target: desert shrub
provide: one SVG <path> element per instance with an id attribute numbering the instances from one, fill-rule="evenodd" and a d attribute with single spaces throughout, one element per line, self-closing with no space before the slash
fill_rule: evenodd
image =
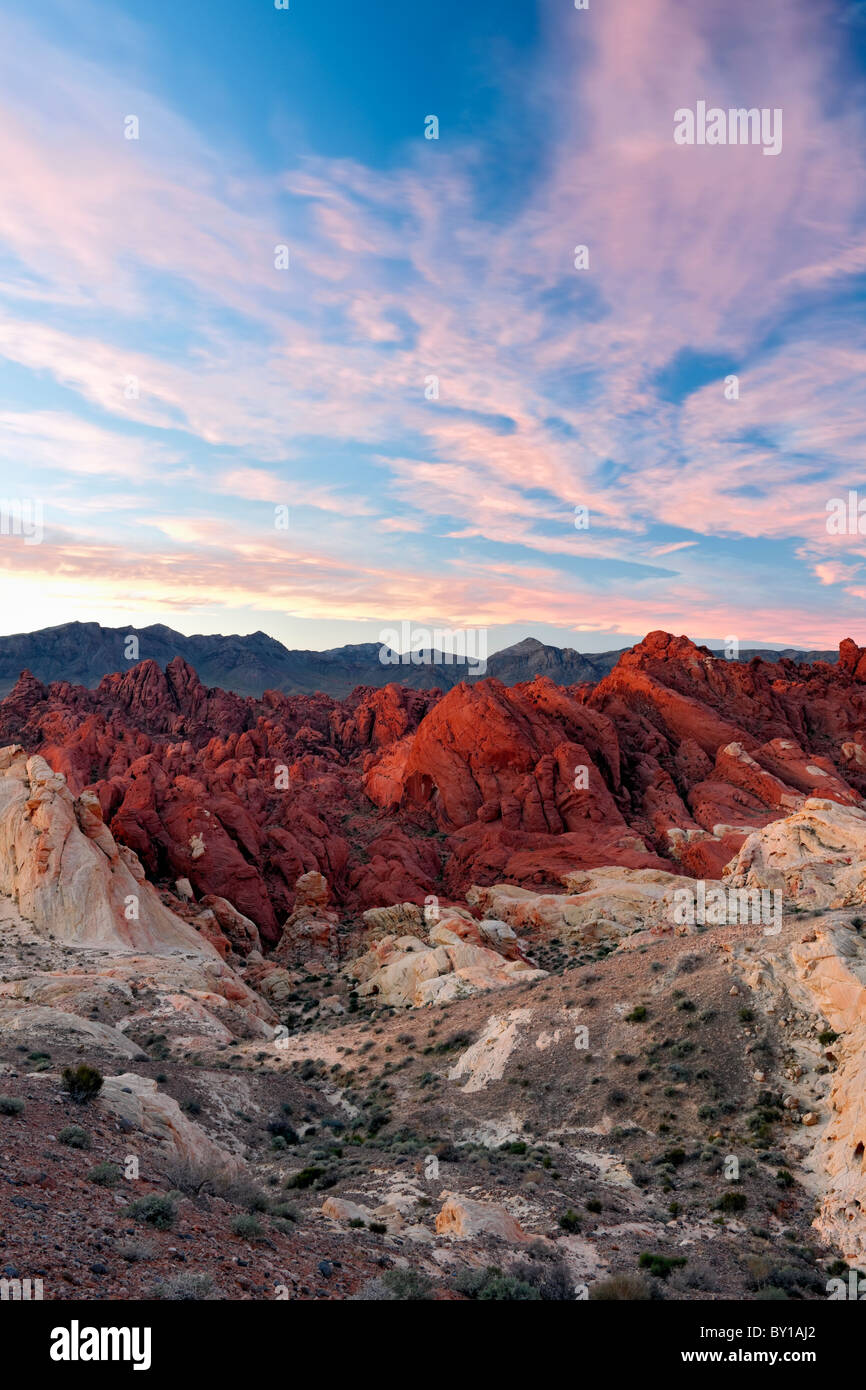
<path id="1" fill-rule="evenodd" d="M 543 1301 L 574 1301 L 575 1293 L 572 1277 L 564 1260 L 551 1256 L 545 1251 L 544 1255 L 536 1260 L 523 1260 L 514 1265 L 509 1271 L 510 1275 L 534 1289 Z"/>
<path id="2" fill-rule="evenodd" d="M 540 1301 L 541 1296 L 537 1289 L 525 1281 L 511 1274 L 498 1274 L 489 1279 L 476 1296 L 479 1301 Z"/>
<path id="3" fill-rule="evenodd" d="M 286 1202 L 277 1201 L 272 1204 L 269 1209 L 270 1216 L 293 1222 L 297 1222 L 299 1218 L 298 1210 L 291 1204 Z"/>
<path id="4" fill-rule="evenodd" d="M 235 1217 L 230 1225 L 234 1234 L 245 1239 L 257 1240 L 263 1235 L 263 1229 L 259 1220 L 256 1216 L 250 1213 L 245 1213 Z"/>
<path id="5" fill-rule="evenodd" d="M 325 1176 L 325 1170 L 317 1166 L 308 1166 L 286 1180 L 286 1187 L 290 1189 L 304 1189 L 308 1188 Z"/>
<path id="6" fill-rule="evenodd" d="M 648 1270 L 651 1275 L 666 1280 L 672 1270 L 686 1265 L 687 1261 L 685 1257 L 679 1257 L 667 1256 L 659 1253 L 643 1252 L 639 1258 L 639 1266 Z"/>
<path id="7" fill-rule="evenodd" d="M 185 1158 L 174 1158 L 163 1161 L 160 1170 L 162 1175 L 173 1188 L 187 1196 L 197 1196 L 203 1192 L 215 1192 L 220 1178 L 219 1171 L 212 1166 L 201 1164 Z"/>
<path id="8" fill-rule="evenodd" d="M 581 1218 L 573 1209 L 569 1208 L 566 1212 L 561 1215 L 559 1219 L 559 1223 L 560 1227 L 570 1233 L 578 1232 L 581 1227 Z"/>
<path id="9" fill-rule="evenodd" d="M 680 958 L 676 965 L 675 974 L 683 974 L 693 972 L 701 963 L 703 959 L 701 955 L 693 953 L 687 953 Z"/>
<path id="10" fill-rule="evenodd" d="M 603 1209 L 603 1204 L 599 1199 L 594 1198 L 586 1201 L 585 1206 L 586 1210 L 591 1213 L 596 1214 L 600 1213 Z"/>
<path id="11" fill-rule="evenodd" d="M 217 1172 L 213 1179 L 213 1189 L 216 1194 L 234 1205 L 243 1207 L 252 1212 L 264 1212 L 268 1210 L 271 1200 L 261 1187 L 247 1178 L 223 1172 Z"/>
<path id="12" fill-rule="evenodd" d="M 618 1273 L 600 1281 L 596 1281 L 589 1287 L 589 1299 L 593 1301 L 644 1301 L 651 1298 L 651 1291 L 645 1280 L 641 1276 L 628 1273 Z"/>
<path id="13" fill-rule="evenodd" d="M 60 1130 L 58 1137 L 59 1142 L 70 1147 L 82 1150 L 88 1150 L 92 1148 L 92 1139 L 87 1130 L 77 1125 L 69 1125 Z"/>
<path id="14" fill-rule="evenodd" d="M 0 1114 L 11 1116 L 20 1114 L 25 1110 L 25 1103 L 22 1099 L 4 1094 L 0 1096 Z"/>
<path id="15" fill-rule="evenodd" d="M 634 1023 L 646 1021 L 648 1013 L 646 1006 L 642 1005 L 637 1005 L 630 1013 L 625 1016 L 625 1021 Z"/>
<path id="16" fill-rule="evenodd" d="M 117 1255 L 128 1263 L 144 1262 L 154 1257 L 155 1252 L 153 1246 L 146 1242 L 142 1241 L 127 1240 L 117 1243 L 114 1248 Z"/>
<path id="17" fill-rule="evenodd" d="M 120 1183 L 123 1173 L 117 1164 L 105 1161 L 98 1164 L 89 1170 L 86 1176 L 87 1180 L 99 1186 L 108 1187 L 115 1187 Z"/>
<path id="18" fill-rule="evenodd" d="M 668 1283 L 668 1288 L 676 1293 L 685 1293 L 693 1291 L 712 1291 L 717 1288 L 718 1280 L 718 1275 L 715 1269 L 711 1264 L 707 1264 L 676 1270 L 671 1273 Z"/>
<path id="19" fill-rule="evenodd" d="M 402 1301 L 421 1301 L 430 1299 L 433 1288 L 433 1281 L 423 1272 L 413 1269 L 393 1268 L 381 1276 L 381 1282 L 392 1299 Z"/>
<path id="20" fill-rule="evenodd" d="M 155 1194 L 151 1194 L 134 1200 L 125 1209 L 123 1214 L 140 1223 L 149 1225 L 159 1230 L 171 1229 L 176 1217 L 176 1211 L 174 1203 L 170 1198 Z"/>
<path id="21" fill-rule="evenodd" d="M 172 1301 L 205 1301 L 211 1297 L 213 1290 L 213 1279 L 208 1273 L 188 1271 L 180 1273 L 155 1284 L 150 1293 L 151 1298 Z"/>
<path id="22" fill-rule="evenodd" d="M 748 1199 L 744 1193 L 732 1191 L 733 1192 L 726 1192 L 715 1204 L 716 1209 L 729 1213 L 738 1212 L 744 1210 L 747 1205 Z"/>
<path id="23" fill-rule="evenodd" d="M 282 1139 L 286 1145 L 296 1145 L 299 1141 L 297 1132 L 291 1124 L 285 1119 L 277 1118 L 269 1122 L 267 1127 L 270 1134 L 276 1139 Z"/>
<path id="24" fill-rule="evenodd" d="M 81 1104 L 89 1102 L 98 1094 L 103 1085 L 103 1076 L 96 1068 L 83 1063 L 74 1068 L 67 1067 L 62 1070 L 62 1085 L 74 1102 Z"/>

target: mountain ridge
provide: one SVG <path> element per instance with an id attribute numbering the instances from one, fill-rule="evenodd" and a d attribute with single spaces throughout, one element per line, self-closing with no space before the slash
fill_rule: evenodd
<path id="1" fill-rule="evenodd" d="M 75 622 L 0 637 L 0 699 L 9 693 L 25 670 L 43 682 L 62 680 L 94 689 L 104 676 L 123 671 L 148 658 L 164 669 L 178 655 L 194 668 L 205 685 L 259 699 L 268 689 L 291 695 L 322 693 L 344 699 L 359 686 L 381 688 L 395 681 L 412 689 L 451 689 L 463 679 L 478 679 L 461 663 L 434 651 L 431 661 L 384 663 L 379 659 L 380 643 L 349 644 L 325 650 L 291 649 L 261 630 L 248 634 L 194 634 L 187 637 L 163 624 L 109 629 L 96 622 Z M 528 637 L 489 656 L 484 673 L 510 686 L 544 674 L 557 685 L 596 684 L 611 671 L 627 647 L 599 653 L 583 653 Z M 759 655 L 771 660 L 790 659 L 811 663 L 820 660 L 836 662 L 837 652 L 749 648 L 740 652 L 740 662 Z M 137 655 L 131 659 L 126 653 L 130 637 L 138 639 Z"/>

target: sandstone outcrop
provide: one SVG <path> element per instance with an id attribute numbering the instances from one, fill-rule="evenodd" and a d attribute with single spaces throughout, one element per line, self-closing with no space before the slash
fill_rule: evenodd
<path id="1" fill-rule="evenodd" d="M 138 1074 L 129 1072 L 105 1078 L 98 1099 L 100 1106 L 112 1112 L 133 1130 L 140 1131 L 163 1142 L 172 1155 L 214 1172 L 231 1172 L 236 1166 L 236 1157 L 211 1139 L 197 1123 L 184 1114 L 175 1100 L 159 1090 L 156 1081 Z"/>
<path id="2" fill-rule="evenodd" d="M 328 907 L 331 897 L 328 882 L 320 872 L 312 871 L 299 877 L 295 885 L 295 908 L 284 924 L 282 935 L 274 953 L 274 958 L 285 964 L 303 965 L 312 961 L 337 959 L 339 915 Z"/>
<path id="3" fill-rule="evenodd" d="M 476 1238 L 480 1236 L 491 1237 L 512 1243 L 519 1243 L 532 1239 L 504 1207 L 481 1202 L 458 1194 L 449 1194 L 436 1219 L 436 1234 L 462 1239 Z"/>
<path id="4" fill-rule="evenodd" d="M 866 811 L 831 800 L 809 797 L 795 813 L 749 836 L 727 871 L 728 882 L 735 887 L 759 887 L 783 891 L 786 900 L 802 908 L 827 909 L 863 904 L 866 900 Z"/>
<path id="5" fill-rule="evenodd" d="M 42 757 L 28 758 L 21 748 L 0 749 L 0 891 L 15 900 L 21 913 L 44 932 L 75 944 L 154 952 L 184 950 L 207 955 L 212 949 L 191 927 L 166 909 L 145 877 L 136 856 L 124 846 L 118 846 L 101 817 L 98 800 L 92 797 L 74 798 L 61 774 L 54 773 Z"/>
<path id="6" fill-rule="evenodd" d="M 439 917 L 429 927 L 425 939 L 417 935 L 384 936 L 377 940 L 367 953 L 351 962 L 346 968 L 347 974 L 359 982 L 357 991 L 360 997 L 374 996 L 384 1004 L 418 1007 L 429 1004 L 439 1004 L 475 993 L 541 978 L 545 972 L 538 970 L 516 950 L 516 940 L 505 925 L 502 936 L 489 927 L 486 933 L 481 930 L 485 924 L 475 922 L 466 915 L 451 914 Z M 490 945 L 494 940 L 510 951 L 508 958 Z"/>

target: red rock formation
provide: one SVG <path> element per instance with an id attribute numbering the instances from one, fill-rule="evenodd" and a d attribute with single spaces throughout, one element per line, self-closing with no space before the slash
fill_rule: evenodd
<path id="1" fill-rule="evenodd" d="M 421 901 L 431 893 L 460 900 L 469 884 L 505 881 L 558 888 L 562 873 L 606 864 L 670 868 L 700 876 L 717 875 L 753 827 L 765 826 L 813 795 L 857 805 L 866 792 L 866 651 L 845 640 L 838 665 L 726 661 L 684 638 L 656 632 L 628 652 L 599 685 L 561 688 L 544 678 L 509 688 L 485 679 L 440 692 L 359 688 L 346 700 L 266 692 L 260 701 L 206 688 L 180 658 L 163 671 L 151 661 L 104 679 L 94 692 L 62 682 L 45 687 L 26 672 L 0 707 L 0 740 L 20 742 L 65 775 L 74 793 L 91 787 L 114 837 L 137 852 L 150 878 L 165 885 L 187 877 L 197 898 L 223 898 L 257 927 L 266 948 L 279 942 L 284 923 L 297 907 L 295 882 L 302 876 L 320 872 L 331 886 L 331 910 L 344 919 L 374 905 Z"/>

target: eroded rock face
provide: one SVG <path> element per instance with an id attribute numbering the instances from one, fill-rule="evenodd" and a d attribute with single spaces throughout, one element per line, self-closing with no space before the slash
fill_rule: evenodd
<path id="1" fill-rule="evenodd" d="M 102 820 L 98 800 L 92 796 L 75 800 L 62 775 L 55 774 L 42 757 L 28 758 L 22 750 L 12 747 L 0 750 L 0 891 L 14 900 L 22 914 L 41 930 L 67 942 L 158 953 L 181 949 L 209 955 L 212 949 L 196 931 L 165 908 L 152 886 L 146 881 L 138 859 L 124 846 L 119 846 Z"/>
<path id="2" fill-rule="evenodd" d="M 466 899 L 474 906 L 501 919 L 530 938 L 553 936 L 588 944 L 610 944 L 637 930 L 672 931 L 675 926 L 675 892 L 684 889 L 695 890 L 695 880 L 657 869 L 623 869 L 610 867 L 575 872 L 564 876 L 565 893 L 541 894 L 507 884 L 470 888 Z"/>
<path id="3" fill-rule="evenodd" d="M 335 905 L 361 911 L 382 902 L 384 896 L 423 901 L 441 868 L 427 835 L 415 835 L 412 825 L 379 826 L 370 834 L 376 814 L 360 788 L 364 762 L 375 751 L 411 733 L 439 695 L 390 685 L 380 690 L 360 690 L 343 702 L 324 696 L 287 697 L 271 691 L 258 700 L 204 688 L 187 664 L 177 658 L 163 671 L 150 660 L 105 680 L 93 691 L 58 682 L 47 688 L 26 674 L 0 706 L 0 739 L 17 739 L 65 776 L 74 795 L 86 789 L 98 798 L 103 820 L 116 841 L 134 850 L 151 880 L 183 885 L 183 897 L 222 897 L 256 925 L 266 946 L 279 942 L 282 922 L 296 908 L 294 883 L 307 872 L 321 872 L 332 886 Z"/>
<path id="4" fill-rule="evenodd" d="M 328 908 L 331 894 L 327 881 L 321 873 L 313 871 L 299 877 L 296 883 L 295 908 L 284 924 L 282 936 L 273 956 L 282 963 L 300 965 L 315 961 L 325 961 L 335 959 L 338 953 L 338 914 Z"/>
<path id="5" fill-rule="evenodd" d="M 758 887 L 781 890 L 786 900 L 802 908 L 820 909 L 837 908 L 866 903 L 866 811 L 830 800 L 809 797 L 798 811 L 749 837 L 728 869 L 728 882 L 737 887 Z"/>
<path id="6" fill-rule="evenodd" d="M 386 812 L 413 807 L 427 809 L 448 838 L 451 857 L 444 876 L 448 891 L 465 893 L 468 883 L 488 884 L 503 878 L 527 887 L 540 883 L 552 885 L 575 867 L 667 868 L 697 877 L 716 878 L 750 833 L 797 808 L 810 795 L 858 806 L 864 793 L 866 700 L 861 677 L 866 665 L 849 652 L 838 668 L 755 661 L 745 666 L 716 657 L 686 639 L 654 632 L 627 653 L 595 688 L 556 688 L 543 678 L 507 689 L 492 679 L 450 690 L 416 729 L 370 761 L 365 772 L 366 793 Z"/>
<path id="7" fill-rule="evenodd" d="M 237 1162 L 235 1157 L 209 1137 L 195 1121 L 186 1116 L 173 1098 L 158 1089 L 157 1082 L 134 1072 L 105 1078 L 98 1102 L 103 1107 L 122 1119 L 132 1130 L 140 1131 L 162 1141 L 171 1155 L 215 1173 L 234 1171 Z"/>
<path id="8" fill-rule="evenodd" d="M 385 936 L 380 938 L 366 954 L 351 962 L 346 968 L 348 974 L 359 982 L 358 993 L 361 997 L 375 996 L 380 1003 L 401 1006 L 439 1004 L 475 993 L 541 978 L 546 974 L 534 967 L 517 948 L 516 939 L 506 928 L 501 936 L 494 931 L 482 932 L 483 923 L 476 923 L 466 915 L 441 916 L 428 927 L 425 939 L 417 935 Z M 492 948 L 493 941 L 503 947 L 506 954 Z"/>
<path id="9" fill-rule="evenodd" d="M 808 798 L 797 812 L 751 835 L 730 867 L 729 884 L 772 889 L 782 892 L 786 907 L 812 912 L 802 930 L 792 929 L 798 918 L 788 915 L 789 935 L 776 943 L 756 938 L 736 955 L 745 979 L 774 1013 L 795 1009 L 812 1024 L 804 1030 L 792 1016 L 787 1041 L 801 1061 L 795 1072 L 805 1093 L 790 1095 L 787 1102 L 810 1137 L 802 1144 L 802 1159 L 819 1203 L 815 1227 L 854 1265 L 862 1264 L 866 1251 L 866 944 L 850 913 L 866 900 L 866 812 L 831 800 Z"/>

